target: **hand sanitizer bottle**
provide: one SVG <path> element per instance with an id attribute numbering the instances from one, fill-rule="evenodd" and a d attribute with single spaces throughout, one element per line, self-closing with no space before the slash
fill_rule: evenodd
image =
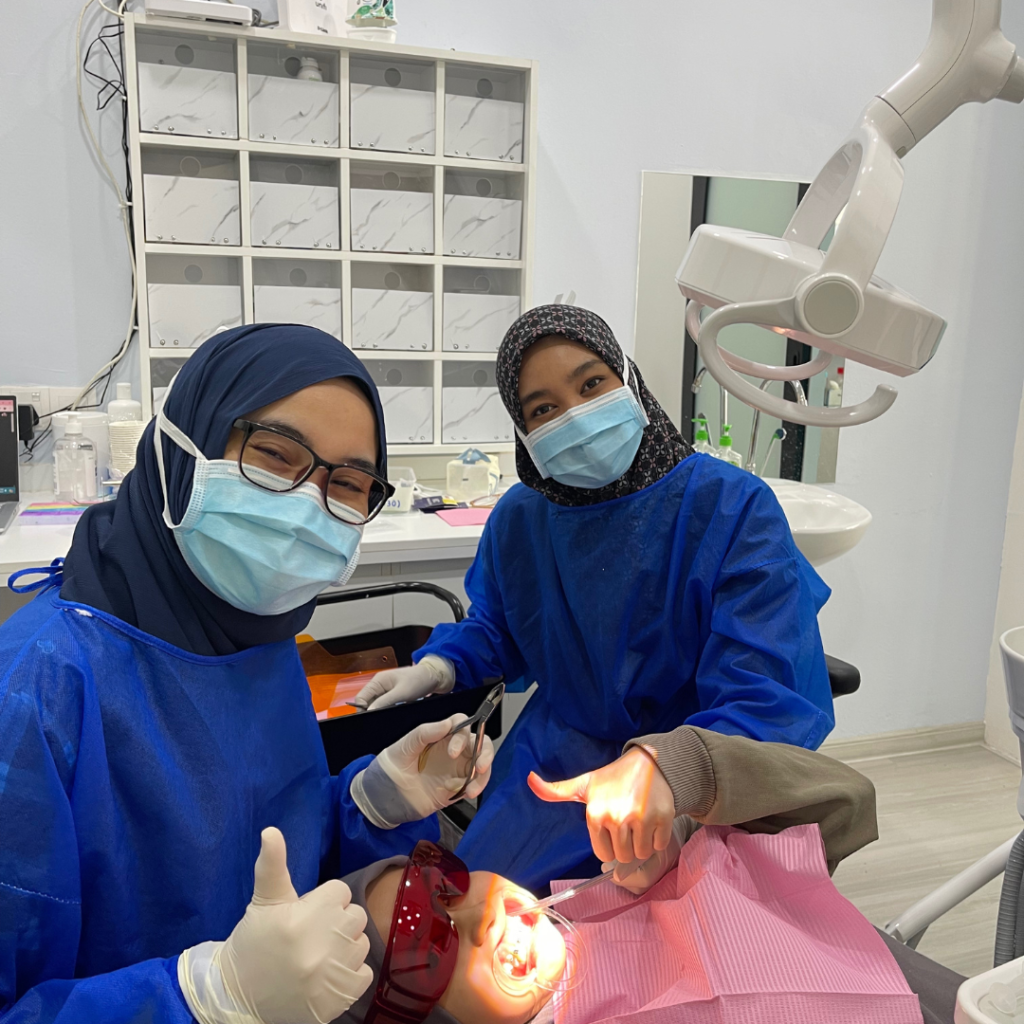
<path id="1" fill-rule="evenodd" d="M 719 442 L 719 448 L 717 454 L 719 458 L 735 466 L 742 468 L 742 456 L 732 448 L 733 442 L 731 436 L 731 424 L 723 424 L 721 428 L 721 434 Z"/>
<path id="2" fill-rule="evenodd" d="M 693 448 L 697 452 L 710 455 L 714 457 L 717 453 L 709 441 L 709 437 L 707 425 L 707 421 L 702 418 L 697 418 L 692 421 L 696 426 Z"/>
<path id="3" fill-rule="evenodd" d="M 55 499 L 82 504 L 95 502 L 97 498 L 97 478 L 95 446 L 92 441 L 82 435 L 81 419 L 76 415 L 69 415 L 64 434 L 53 446 Z"/>

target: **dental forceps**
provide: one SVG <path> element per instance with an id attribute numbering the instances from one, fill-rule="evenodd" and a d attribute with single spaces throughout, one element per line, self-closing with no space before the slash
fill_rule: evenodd
<path id="1" fill-rule="evenodd" d="M 485 737 L 485 727 L 489 719 L 499 705 L 505 693 L 505 682 L 500 680 L 488 693 L 474 715 L 454 727 L 444 739 L 448 739 L 457 732 L 467 727 L 478 726 L 473 753 L 470 760 L 469 771 L 464 784 L 451 798 L 452 803 L 462 798 L 476 774 L 476 765 L 482 751 Z M 423 772 L 431 747 L 435 744 L 431 744 L 419 755 L 418 770 Z"/>

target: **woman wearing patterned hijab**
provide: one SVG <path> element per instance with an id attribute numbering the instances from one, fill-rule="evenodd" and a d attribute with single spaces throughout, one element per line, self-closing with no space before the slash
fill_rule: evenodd
<path id="1" fill-rule="evenodd" d="M 517 430 L 517 467 L 522 484 L 505 494 L 490 517 L 465 585 L 473 606 L 463 623 L 438 626 L 413 667 L 379 675 L 362 694 L 374 708 L 498 676 L 539 687 L 499 750 L 488 791 L 458 850 L 470 867 L 496 871 L 531 889 L 558 877 L 596 874 L 590 846 L 606 860 L 651 856 L 653 807 L 685 804 L 685 795 L 670 789 L 653 762 L 676 755 L 651 743 L 628 752 L 608 775 L 627 741 L 684 725 L 816 749 L 834 725 L 827 671 L 816 616 L 830 593 L 794 545 L 787 522 L 770 489 L 755 476 L 714 458 L 694 453 L 668 419 L 600 316 L 575 306 L 549 305 L 530 310 L 510 327 L 497 357 L 500 394 Z M 526 784 L 531 771 L 547 779 L 575 779 L 561 788 L 531 783 L 545 799 L 575 799 L 588 807 L 541 803 Z M 626 798 L 627 809 L 601 811 L 602 798 Z M 663 820 L 652 845 L 660 850 L 670 839 Z"/>

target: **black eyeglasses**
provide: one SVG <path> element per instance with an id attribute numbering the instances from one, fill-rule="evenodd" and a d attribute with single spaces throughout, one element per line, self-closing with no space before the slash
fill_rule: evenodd
<path id="1" fill-rule="evenodd" d="M 238 461 L 240 471 L 247 480 L 266 490 L 281 493 L 295 490 L 308 480 L 318 468 L 325 468 L 327 475 L 322 490 L 327 511 L 342 522 L 361 524 L 371 521 L 395 492 L 395 488 L 375 471 L 360 463 L 327 463 L 305 444 L 277 428 L 238 418 L 232 425 L 245 433 Z"/>

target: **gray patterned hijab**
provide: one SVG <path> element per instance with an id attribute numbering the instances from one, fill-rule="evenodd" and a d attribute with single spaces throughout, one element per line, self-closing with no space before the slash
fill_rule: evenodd
<path id="1" fill-rule="evenodd" d="M 661 479 L 693 452 L 650 392 L 634 362 L 630 360 L 629 386 L 642 404 L 650 420 L 630 469 L 620 478 L 602 488 L 589 489 L 566 486 L 552 479 L 543 479 L 521 440 L 516 441 L 517 470 L 521 481 L 558 505 L 574 507 L 595 504 L 637 492 Z M 533 308 L 517 319 L 505 335 L 497 355 L 496 376 L 503 404 L 516 425 L 525 435 L 526 425 L 519 398 L 519 376 L 524 353 L 534 342 L 551 335 L 559 335 L 580 343 L 599 356 L 622 379 L 626 358 L 607 323 L 595 313 L 577 306 L 551 304 Z"/>

